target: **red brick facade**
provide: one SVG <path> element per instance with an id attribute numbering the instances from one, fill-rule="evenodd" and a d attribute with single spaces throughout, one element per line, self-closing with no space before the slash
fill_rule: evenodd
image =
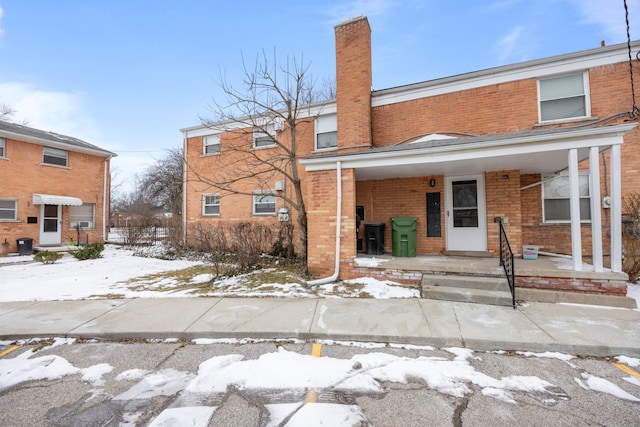
<path id="1" fill-rule="evenodd" d="M 16 219 L 0 220 L 0 255 L 17 252 L 17 239 L 32 238 L 34 247 L 40 243 L 40 229 L 42 224 L 41 205 L 34 204 L 33 195 L 38 194 L 67 196 L 81 199 L 84 204 L 94 204 L 94 217 L 92 226 L 81 231 L 82 241 L 88 236 L 89 242 L 103 241 L 105 230 L 104 217 L 103 213 L 109 211 L 109 159 L 113 154 L 100 149 L 79 151 L 72 145 L 64 146 L 54 142 L 47 144 L 46 140 L 39 143 L 22 141 L 19 136 L 5 137 L 5 150 L 4 157 L 0 157 L 0 199 L 16 201 Z M 61 206 L 60 244 L 64 244 L 77 240 L 77 231 L 70 226 L 70 206 Z M 43 146 L 55 147 L 68 152 L 67 166 L 48 165 L 43 162 Z M 91 154 L 85 151 L 96 151 Z"/>
<path id="2" fill-rule="evenodd" d="M 582 53 L 579 61 L 572 56 L 553 58 L 461 76 L 372 92 L 371 31 L 366 18 L 359 17 L 335 27 L 337 94 L 336 100 L 338 145 L 334 151 L 335 165 L 321 169 L 312 169 L 302 174 L 309 227 L 308 263 L 310 272 L 317 277 L 329 276 L 334 272 L 337 189 L 336 168 L 341 166 L 342 196 L 340 277 L 347 278 L 359 274 L 353 261 L 357 254 L 355 206 L 365 207 L 365 222 L 385 222 L 385 251 L 391 252 L 392 232 L 390 217 L 418 217 L 416 247 L 418 255 L 439 254 L 447 249 L 445 218 L 446 172 L 431 173 L 429 163 L 422 167 L 422 173 L 404 177 L 359 177 L 358 170 L 337 163 L 351 161 L 355 156 L 374 154 L 376 149 L 401 146 L 421 136 L 437 133 L 458 136 L 498 136 L 586 125 L 611 126 L 629 122 L 627 113 L 632 103 L 629 82 L 629 64 L 623 60 L 600 59 L 599 49 Z M 499 251 L 499 226 L 493 219 L 501 216 L 513 249 L 519 254 L 522 244 L 542 245 L 547 252 L 571 253 L 570 223 L 544 223 L 541 187 L 541 173 L 526 173 L 521 168 L 502 167 L 483 170 L 486 207 L 486 250 L 496 256 Z M 546 66 L 558 67 L 558 74 L 587 73 L 589 117 L 572 120 L 541 122 L 539 116 L 538 81 Z M 622 195 L 640 191 L 640 131 L 636 128 L 627 132 L 622 147 Z M 425 194 L 440 193 L 440 213 L 443 223 L 441 236 L 427 237 Z M 204 185 L 189 181 L 187 195 L 187 219 L 190 224 L 202 221 L 201 198 L 206 191 Z M 202 153 L 202 138 L 186 134 L 186 145 L 191 155 L 188 160 L 200 171 L 216 166 Z M 250 219 L 250 200 L 234 195 L 234 199 L 221 208 L 221 217 L 231 220 Z M 315 158 L 314 146 L 313 123 L 309 121 L 305 132 L 300 133 L 300 157 Z M 601 197 L 609 194 L 610 152 L 604 149 L 599 168 L 601 175 Z M 591 254 L 591 226 L 585 222 L 582 226 L 582 250 L 585 257 Z M 606 257 L 609 245 L 608 210 L 603 208 L 603 245 Z M 538 283 L 520 282 L 522 286 L 543 287 Z M 614 53 L 620 57 L 625 48 L 619 45 Z M 580 163 L 580 169 L 590 169 L 587 160 Z M 415 283 L 417 278 L 412 276 L 402 282 Z M 521 78 L 511 76 L 520 72 Z"/>

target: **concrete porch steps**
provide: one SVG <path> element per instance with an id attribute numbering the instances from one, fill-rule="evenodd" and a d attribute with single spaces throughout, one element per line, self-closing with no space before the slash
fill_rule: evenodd
<path id="1" fill-rule="evenodd" d="M 503 277 L 489 276 L 457 275 L 447 275 L 423 274 L 422 278 L 421 297 L 429 299 L 439 300 L 454 301 L 503 306 L 512 306 L 512 299 L 507 280 Z"/>

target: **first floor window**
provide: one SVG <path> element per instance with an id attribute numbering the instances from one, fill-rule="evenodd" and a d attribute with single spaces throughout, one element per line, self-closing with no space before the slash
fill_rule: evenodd
<path id="1" fill-rule="evenodd" d="M 6 139 L 2 137 L 0 137 L 0 158 L 5 157 L 6 157 Z"/>
<path id="2" fill-rule="evenodd" d="M 5 220 L 17 220 L 16 212 L 17 214 L 17 201 L 14 199 L 0 199 L 0 221 Z"/>
<path id="3" fill-rule="evenodd" d="M 257 193 L 253 195 L 253 215 L 276 215 L 276 197 L 271 193 Z"/>
<path id="4" fill-rule="evenodd" d="M 68 151 L 49 147 L 44 147 L 43 152 L 43 163 L 46 164 L 62 166 L 68 166 Z"/>
<path id="5" fill-rule="evenodd" d="M 203 215 L 216 216 L 220 214 L 220 198 L 219 194 L 212 194 L 208 195 L 203 195 Z"/>
<path id="6" fill-rule="evenodd" d="M 220 153 L 220 137 L 219 133 L 214 135 L 209 135 L 204 137 L 204 154 L 215 154 Z"/>
<path id="7" fill-rule="evenodd" d="M 84 204 L 80 206 L 70 206 L 70 227 L 73 229 L 78 227 L 82 229 L 94 229 L 95 204 Z"/>
<path id="8" fill-rule="evenodd" d="M 542 187 L 543 199 L 543 208 L 544 222 L 568 222 L 571 220 L 570 213 L 570 184 L 568 175 L 561 175 L 545 180 Z M 590 201 L 589 174 L 579 174 L 580 221 L 589 221 L 591 218 Z"/>

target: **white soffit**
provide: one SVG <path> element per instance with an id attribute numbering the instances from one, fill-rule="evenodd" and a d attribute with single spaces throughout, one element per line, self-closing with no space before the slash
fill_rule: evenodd
<path id="1" fill-rule="evenodd" d="M 45 204 L 52 205 L 60 205 L 77 206 L 81 206 L 83 203 L 81 199 L 75 197 L 55 195 L 41 194 L 33 194 L 33 205 L 41 205 Z"/>

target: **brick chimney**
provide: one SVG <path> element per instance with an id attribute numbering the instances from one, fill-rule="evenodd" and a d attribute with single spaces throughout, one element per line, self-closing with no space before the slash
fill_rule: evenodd
<path id="1" fill-rule="evenodd" d="M 371 45 L 371 30 L 367 18 L 363 16 L 359 16 L 335 26 L 336 62 L 336 88 L 338 147 L 339 151 L 352 151 L 371 147 L 372 143 L 371 128 L 371 98 L 372 76 Z"/>

